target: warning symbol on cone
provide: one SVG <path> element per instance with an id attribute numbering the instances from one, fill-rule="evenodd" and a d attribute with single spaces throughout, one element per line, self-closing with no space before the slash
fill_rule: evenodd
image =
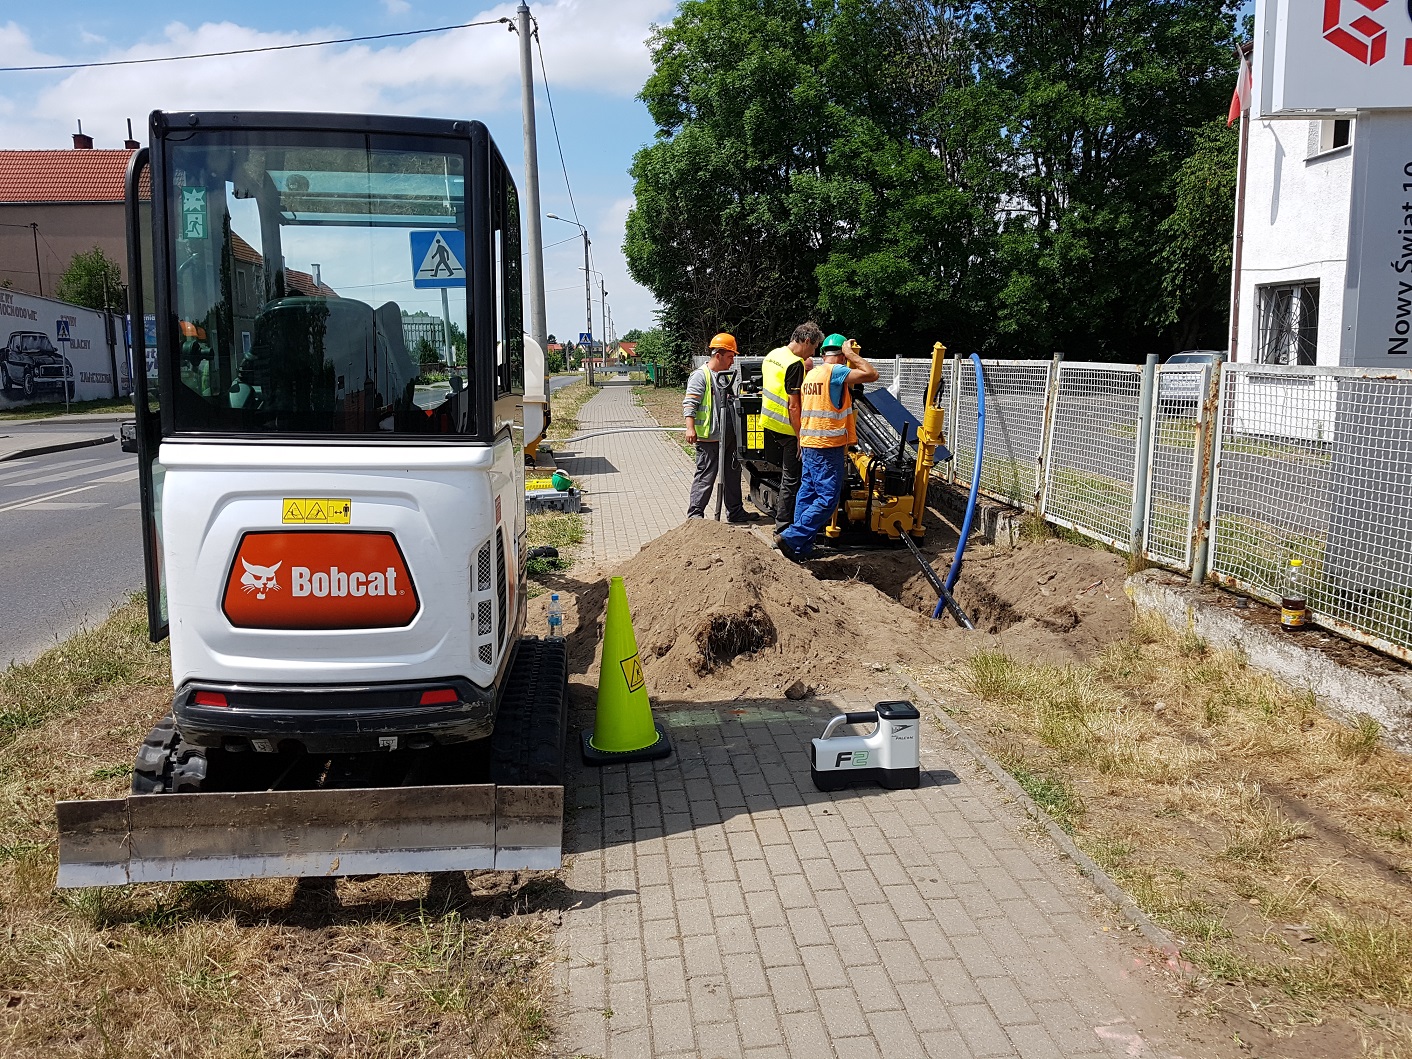
<path id="1" fill-rule="evenodd" d="M 627 689 L 629 693 L 635 692 L 644 686 L 645 682 L 639 657 L 635 655 L 620 662 L 627 685 Z"/>

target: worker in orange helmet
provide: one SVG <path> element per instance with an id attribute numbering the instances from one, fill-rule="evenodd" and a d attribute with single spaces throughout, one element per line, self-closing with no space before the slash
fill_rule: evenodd
<path id="1" fill-rule="evenodd" d="M 704 518 L 706 506 L 719 474 L 723 475 L 721 488 L 730 523 L 748 523 L 756 520 L 745 509 L 742 502 L 741 473 L 736 446 L 736 411 L 738 373 L 733 369 L 738 347 L 734 336 L 723 331 L 710 340 L 707 363 L 693 371 L 688 379 L 683 405 L 686 438 L 696 446 L 696 466 L 691 486 L 687 518 Z M 716 514 L 720 515 L 719 501 Z"/>

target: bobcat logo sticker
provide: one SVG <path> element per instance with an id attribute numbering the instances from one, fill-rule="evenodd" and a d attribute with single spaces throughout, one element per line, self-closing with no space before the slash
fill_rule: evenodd
<path id="1" fill-rule="evenodd" d="M 224 614 L 234 628 L 316 630 L 403 628 L 412 623 L 421 607 L 410 570 L 393 535 L 387 531 L 301 529 L 285 531 L 248 531 L 244 533 L 227 570 L 221 605 Z"/>
<path id="2" fill-rule="evenodd" d="M 240 580 L 244 593 L 254 592 L 257 599 L 264 600 L 267 592 L 281 590 L 276 578 L 276 574 L 283 561 L 267 566 L 257 566 L 243 559 L 241 561 L 245 571 Z"/>

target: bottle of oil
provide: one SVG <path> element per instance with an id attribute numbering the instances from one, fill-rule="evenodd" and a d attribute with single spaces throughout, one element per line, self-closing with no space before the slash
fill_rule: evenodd
<path id="1" fill-rule="evenodd" d="M 1281 614 L 1281 627 L 1286 630 L 1296 630 L 1304 628 L 1308 622 L 1308 611 L 1302 560 L 1298 558 L 1292 558 L 1288 561 L 1282 595 Z"/>

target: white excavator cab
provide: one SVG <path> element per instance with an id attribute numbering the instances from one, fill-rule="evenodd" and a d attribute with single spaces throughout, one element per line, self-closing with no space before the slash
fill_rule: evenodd
<path id="1" fill-rule="evenodd" d="M 134 342 L 135 394 L 151 636 L 171 636 L 173 707 L 138 751 L 131 799 L 60 804 L 60 886 L 149 880 L 558 866 L 562 815 L 564 655 L 562 642 L 523 639 L 526 558 L 523 468 L 525 362 L 518 193 L 487 129 L 477 122 L 336 115 L 154 112 L 149 147 L 135 155 L 127 177 L 131 290 Z"/>

